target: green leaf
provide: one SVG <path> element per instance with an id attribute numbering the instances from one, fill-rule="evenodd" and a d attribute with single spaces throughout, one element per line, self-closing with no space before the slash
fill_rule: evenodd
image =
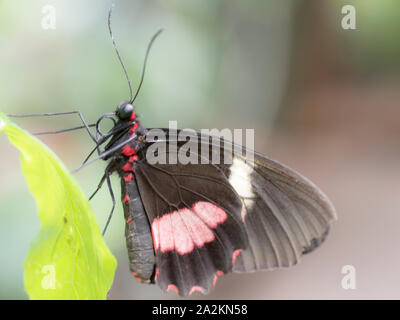
<path id="1" fill-rule="evenodd" d="M 38 208 L 41 228 L 39 233 L 32 242 L 25 263 L 24 283 L 26 291 L 31 299 L 105 299 L 112 284 L 117 261 L 105 244 L 91 208 L 83 193 L 75 180 L 54 153 L 38 140 L 24 131 L 7 119 L 5 115 L 0 112 L 0 132 L 7 133 L 9 141 L 20 150 L 22 169 L 31 192 L 35 198 Z"/>

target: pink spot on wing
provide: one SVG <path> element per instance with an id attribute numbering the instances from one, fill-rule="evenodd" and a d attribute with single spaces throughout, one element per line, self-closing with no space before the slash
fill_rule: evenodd
<path id="1" fill-rule="evenodd" d="M 213 286 L 214 288 L 217 281 L 218 277 L 215 273 L 214 275 L 213 282 Z"/>
<path id="2" fill-rule="evenodd" d="M 134 154 L 135 154 L 136 150 L 128 144 L 127 144 L 122 147 L 122 154 L 126 156 L 130 156 Z"/>
<path id="3" fill-rule="evenodd" d="M 198 286 L 194 286 L 194 288 L 193 286 L 189 293 L 189 295 L 193 294 L 195 292 L 199 292 L 204 293 L 205 291 L 202 287 Z"/>
<path id="4" fill-rule="evenodd" d="M 191 245 L 186 251 L 181 249 L 184 249 L 184 245 L 181 241 L 176 243 L 177 251 L 182 254 L 190 252 L 193 250 L 193 244 L 198 247 L 202 247 L 205 243 L 212 242 L 215 238 L 213 233 L 207 225 L 192 211 L 188 209 L 183 209 L 184 211 L 180 215 L 181 220 L 184 228 L 183 229 L 175 230 L 179 233 L 185 233 L 189 239 Z"/>
<path id="5" fill-rule="evenodd" d="M 227 218 L 227 216 L 224 210 L 213 204 L 208 202 L 200 201 L 202 202 L 198 202 L 193 205 L 193 209 L 196 213 L 203 221 L 207 223 L 208 226 L 212 228 L 216 228 L 218 224 L 220 224 L 224 222 Z"/>
<path id="6" fill-rule="evenodd" d="M 210 203 L 204 202 L 199 202 L 193 205 L 193 210 L 185 208 L 165 214 L 160 218 L 153 220 L 152 227 L 153 243 L 156 251 L 160 249 L 162 253 L 169 251 L 175 250 L 182 255 L 192 252 L 195 246 L 202 247 L 206 243 L 214 241 L 215 237 L 213 231 L 209 228 L 216 228 L 219 224 L 224 222 L 227 218 L 226 213 L 218 207 Z"/>
<path id="7" fill-rule="evenodd" d="M 160 247 L 161 252 L 172 251 L 174 248 L 174 237 L 171 219 L 171 216 L 172 215 L 168 214 L 163 216 L 158 220 Z"/>
<path id="8" fill-rule="evenodd" d="M 153 221 L 152 226 L 152 233 L 153 243 L 155 251 L 157 251 L 159 247 L 160 237 L 159 226 L 159 222 L 157 218 L 156 217 Z"/>
<path id="9" fill-rule="evenodd" d="M 129 224 L 132 220 L 130 217 L 126 219 L 126 223 Z"/>
<path id="10" fill-rule="evenodd" d="M 130 172 L 129 174 L 123 177 L 126 183 L 127 182 L 132 180 L 132 175 Z"/>
<path id="11" fill-rule="evenodd" d="M 154 280 L 156 283 L 157 279 L 159 273 L 159 269 L 157 268 L 156 267 Z"/>
<path id="12" fill-rule="evenodd" d="M 242 207 L 241 213 L 241 217 L 243 222 L 245 222 L 245 212 L 243 208 Z"/>
<path id="13" fill-rule="evenodd" d="M 126 193 L 124 200 L 123 198 L 123 203 L 125 203 L 129 201 L 130 201 L 130 199 L 128 195 Z"/>
<path id="14" fill-rule="evenodd" d="M 232 257 L 232 264 L 234 264 L 238 256 L 243 250 L 244 249 L 238 249 L 234 251 Z"/>
<path id="15" fill-rule="evenodd" d="M 172 284 L 168 285 L 168 286 L 166 291 L 168 292 L 172 290 L 173 290 L 177 293 L 178 293 L 178 289 L 175 285 Z"/>
<path id="16" fill-rule="evenodd" d="M 172 234 L 164 234 L 161 228 L 161 251 L 163 252 L 171 250 L 175 249 L 179 254 L 184 254 L 193 251 L 194 247 L 193 239 L 192 237 L 197 235 L 190 232 L 195 232 L 197 231 L 190 230 L 195 222 L 192 221 L 192 212 L 187 209 L 182 209 L 171 214 L 167 214 L 171 223 L 172 230 Z M 167 236 L 167 240 L 171 242 L 172 247 L 165 247 L 163 251 L 163 241 Z M 201 240 L 199 243 L 200 247 L 202 245 Z M 204 231 L 209 231 L 208 229 Z M 210 230 L 211 236 L 212 234 Z"/>
<path id="17" fill-rule="evenodd" d="M 216 282 L 218 278 L 218 276 L 224 275 L 222 274 L 224 273 L 220 270 L 219 270 L 214 274 L 213 283 L 214 288 L 216 283 Z"/>

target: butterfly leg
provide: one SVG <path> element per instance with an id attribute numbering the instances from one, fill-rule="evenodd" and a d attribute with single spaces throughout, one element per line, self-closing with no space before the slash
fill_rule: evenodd
<path id="1" fill-rule="evenodd" d="M 105 173 L 102 177 L 99 183 L 97 188 L 89 198 L 90 201 L 101 188 L 103 184 L 106 179 L 107 175 L 107 173 Z"/>
<path id="2" fill-rule="evenodd" d="M 84 126 L 81 128 L 86 128 L 86 129 L 92 140 L 97 144 L 97 140 L 95 136 L 90 129 L 91 126 L 94 126 L 92 125 L 88 125 L 81 112 L 79 111 L 69 111 L 67 112 L 46 113 L 33 114 L 21 115 L 9 114 L 6 116 L 13 117 L 21 118 L 30 117 L 53 116 L 64 115 L 74 114 L 78 114 L 78 115 Z M 62 130 L 50 132 L 48 133 L 57 133 L 67 131 L 69 131 L 73 129 L 78 129 L 82 127 L 78 127 L 76 128 L 69 129 L 65 130 Z M 44 132 L 42 133 L 40 132 L 36 134 L 47 134 Z"/>
<path id="3" fill-rule="evenodd" d="M 104 236 L 106 230 L 109 224 L 113 214 L 115 207 L 115 199 L 114 194 L 112 189 L 112 185 L 110 179 L 110 174 L 107 174 L 106 172 L 106 178 L 108 187 L 112 201 L 112 208 L 108 218 L 102 234 Z"/>
<path id="4" fill-rule="evenodd" d="M 105 174 L 102 177 L 98 185 L 98 186 L 94 192 L 89 198 L 89 200 L 91 200 L 99 190 L 100 190 L 104 183 L 104 181 L 107 181 L 107 184 L 112 201 L 112 208 L 110 213 L 103 231 L 102 235 L 104 235 L 112 217 L 115 207 L 116 202 L 110 178 L 111 175 L 115 169 L 115 164 L 111 161 L 108 166 L 107 166 L 105 170 Z"/>
<path id="5" fill-rule="evenodd" d="M 32 134 L 34 135 L 40 135 L 55 134 L 67 132 L 76 130 L 86 128 L 85 126 L 76 126 L 78 127 L 66 128 L 68 129 L 63 129 L 52 131 L 38 132 Z M 95 124 L 88 124 L 88 127 L 94 127 L 97 125 Z"/>

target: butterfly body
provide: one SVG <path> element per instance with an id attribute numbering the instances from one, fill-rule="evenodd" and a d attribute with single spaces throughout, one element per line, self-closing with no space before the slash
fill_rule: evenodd
<path id="1" fill-rule="evenodd" d="M 141 282 L 148 283 L 153 282 L 155 268 L 155 257 L 152 238 L 149 221 L 145 212 L 134 177 L 126 181 L 126 174 L 121 180 L 121 198 L 123 205 L 125 224 L 125 230 L 126 244 L 131 272 L 135 279 Z"/>
<path id="2" fill-rule="evenodd" d="M 131 139 L 131 141 L 105 159 L 109 161 L 108 168 L 109 174 L 115 171 L 119 174 L 121 181 L 121 199 L 123 206 L 125 222 L 125 234 L 131 274 L 139 281 L 145 283 L 149 283 L 153 282 L 154 276 L 155 257 L 154 253 L 152 236 L 148 219 L 140 197 L 135 178 L 136 163 L 143 158 L 142 150 L 145 131 L 137 118 L 133 109 L 129 116 L 119 117 L 114 128 L 125 128 L 113 136 L 110 141 L 105 147 L 106 151 L 124 141 Z M 120 103 L 120 108 L 128 103 Z"/>

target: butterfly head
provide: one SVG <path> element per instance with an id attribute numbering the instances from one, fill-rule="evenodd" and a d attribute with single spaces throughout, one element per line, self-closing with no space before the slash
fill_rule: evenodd
<path id="1" fill-rule="evenodd" d="M 134 106 L 128 101 L 122 101 L 118 106 L 116 112 L 117 117 L 121 120 L 134 120 L 135 118 L 135 113 Z"/>

